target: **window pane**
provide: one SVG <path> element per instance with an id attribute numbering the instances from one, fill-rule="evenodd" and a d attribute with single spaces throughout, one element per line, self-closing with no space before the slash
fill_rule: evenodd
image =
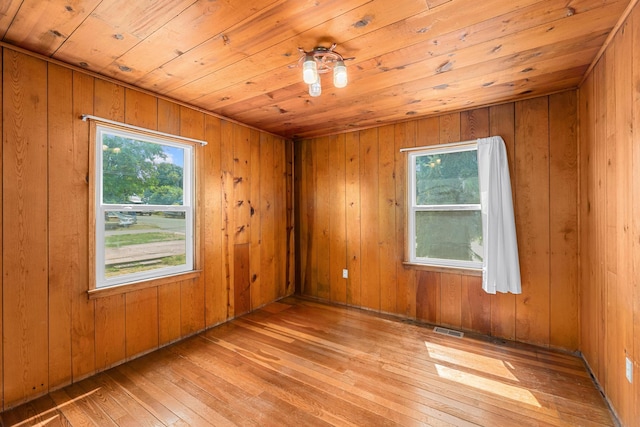
<path id="1" fill-rule="evenodd" d="M 483 252 L 481 215 L 480 211 L 422 211 L 416 213 L 416 256 L 420 258 L 431 258 L 481 262 Z"/>
<path id="2" fill-rule="evenodd" d="M 143 203 L 159 205 L 183 205 L 184 182 L 183 171 L 186 151 L 182 148 L 134 139 L 103 131 L 102 136 L 102 157 L 103 187 L 102 203 L 109 204 Z"/>
<path id="3" fill-rule="evenodd" d="M 477 155 L 477 150 L 454 152 L 417 156 L 415 168 L 416 172 L 416 205 L 422 205 L 471 204 L 480 204 L 478 176 Z"/>
<path id="4" fill-rule="evenodd" d="M 154 212 L 150 215 L 141 215 L 131 212 L 106 211 L 105 216 L 105 275 L 107 279 L 124 275 L 171 267 L 186 265 L 186 221 L 184 212 L 170 212 L 166 211 Z"/>

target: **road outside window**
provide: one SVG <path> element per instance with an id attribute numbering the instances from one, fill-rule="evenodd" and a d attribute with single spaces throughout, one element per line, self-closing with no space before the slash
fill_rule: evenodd
<path id="1" fill-rule="evenodd" d="M 96 288 L 106 287 L 145 280 L 193 270 L 193 149 L 191 145 L 142 133 L 101 125 L 96 125 Z"/>

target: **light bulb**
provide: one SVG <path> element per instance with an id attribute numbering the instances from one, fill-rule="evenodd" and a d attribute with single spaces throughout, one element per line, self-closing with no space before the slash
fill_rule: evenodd
<path id="1" fill-rule="evenodd" d="M 335 88 L 344 88 L 347 84 L 347 74 L 346 67 L 343 61 L 337 61 L 334 67 L 333 71 L 334 75 L 333 80 Z"/>
<path id="2" fill-rule="evenodd" d="M 313 56 L 306 55 L 303 64 L 303 78 L 304 82 L 308 84 L 312 84 L 318 80 L 317 64 Z"/>
<path id="3" fill-rule="evenodd" d="M 317 97 L 321 95 L 321 84 L 319 75 L 317 79 L 314 83 L 309 85 L 309 95 L 313 97 Z"/>

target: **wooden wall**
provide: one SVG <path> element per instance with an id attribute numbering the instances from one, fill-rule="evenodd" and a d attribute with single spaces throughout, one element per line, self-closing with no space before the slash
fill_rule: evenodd
<path id="1" fill-rule="evenodd" d="M 580 348 L 624 426 L 640 426 L 640 169 L 640 6 L 636 5 L 631 14 L 622 26 L 598 63 L 579 90 L 580 144 L 580 185 L 581 257 L 580 286 L 582 291 L 580 304 L 581 324 Z M 633 385 L 627 381 L 625 375 L 625 356 L 633 360 L 634 372 Z"/>
<path id="2" fill-rule="evenodd" d="M 3 338 L 0 342 L 0 397 L 4 409 L 217 324 L 293 292 L 292 143 L 120 85 L 4 48 L 0 57 L 3 73 L 0 88 L 2 100 L 0 185 L 0 259 L 2 302 L 0 309 L 0 326 Z M 197 226 L 199 278 L 173 281 L 145 289 L 89 300 L 88 240 L 89 170 L 89 124 L 80 120 L 80 114 L 91 114 L 147 128 L 209 141 L 207 147 L 197 147 Z"/>
<path id="3" fill-rule="evenodd" d="M 578 350 L 577 227 L 577 91 L 568 92 L 485 108 L 480 108 L 327 137 L 297 141 L 295 145 L 296 170 L 297 284 L 302 294 L 330 301 L 515 340 L 570 350 Z M 487 294 L 481 290 L 481 277 L 451 272 L 421 269 L 403 265 L 405 246 L 405 215 L 406 155 L 398 151 L 402 148 L 466 140 L 500 134 L 506 142 L 510 163 L 522 277 L 522 294 Z M 346 268 L 350 278 L 342 279 L 342 270 Z"/>

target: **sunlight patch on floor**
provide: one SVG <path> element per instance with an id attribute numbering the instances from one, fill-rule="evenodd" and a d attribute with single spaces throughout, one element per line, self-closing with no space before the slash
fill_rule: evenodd
<path id="1" fill-rule="evenodd" d="M 514 381 L 519 381 L 512 373 L 512 366 L 507 366 L 502 360 L 480 355 L 457 349 L 428 342 L 424 342 L 431 358 L 445 362 L 459 365 L 485 373 L 490 374 Z"/>
<path id="2" fill-rule="evenodd" d="M 438 375 L 442 378 L 460 383 L 468 387 L 472 387 L 486 392 L 495 394 L 503 398 L 513 400 L 537 407 L 541 407 L 540 403 L 536 399 L 531 392 L 523 388 L 502 383 L 498 381 L 482 377 L 477 375 L 464 372 L 441 365 L 435 364 Z"/>
<path id="3" fill-rule="evenodd" d="M 97 392 L 100 388 L 95 389 L 74 398 L 69 398 L 69 400 L 45 411 L 41 412 L 37 415 L 24 420 L 19 423 L 13 425 L 13 427 L 29 426 L 33 427 L 40 426 L 44 426 L 48 425 L 61 416 L 58 414 L 54 414 L 50 418 L 41 421 L 35 424 L 33 424 L 36 418 L 41 418 L 62 408 L 85 398 Z"/>

